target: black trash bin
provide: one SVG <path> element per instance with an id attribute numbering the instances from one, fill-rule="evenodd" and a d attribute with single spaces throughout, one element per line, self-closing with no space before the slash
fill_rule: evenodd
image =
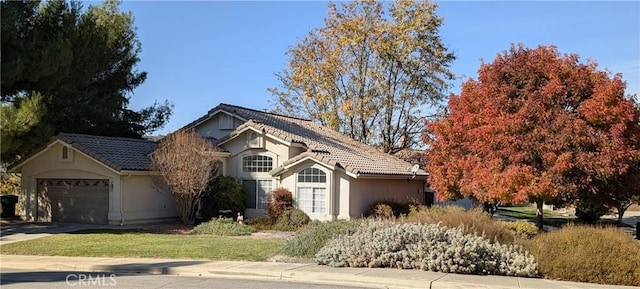
<path id="1" fill-rule="evenodd" d="M 18 201 L 18 196 L 14 195 L 4 195 L 0 196 L 0 204 L 1 202 L 2 212 L 1 217 L 14 217 L 15 215 L 15 208 Z"/>

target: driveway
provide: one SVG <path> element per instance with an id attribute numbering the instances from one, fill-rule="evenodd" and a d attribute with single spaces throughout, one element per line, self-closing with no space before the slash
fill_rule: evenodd
<path id="1" fill-rule="evenodd" d="M 65 233 L 95 228 L 101 225 L 86 224 L 58 223 L 27 222 L 19 220 L 2 220 L 0 228 L 0 245 L 29 240 L 40 238 L 60 233 Z"/>

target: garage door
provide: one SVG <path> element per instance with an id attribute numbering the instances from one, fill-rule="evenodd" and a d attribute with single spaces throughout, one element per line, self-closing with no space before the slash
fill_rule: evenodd
<path id="1" fill-rule="evenodd" d="M 38 221 L 68 222 L 73 223 L 83 223 L 108 224 L 109 192 L 109 181 L 106 179 L 37 179 L 38 195 L 38 208 L 37 217 Z"/>

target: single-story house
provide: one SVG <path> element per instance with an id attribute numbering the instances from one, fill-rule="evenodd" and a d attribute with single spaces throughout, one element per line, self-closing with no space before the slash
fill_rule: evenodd
<path id="1" fill-rule="evenodd" d="M 282 187 L 292 191 L 297 206 L 313 219 L 324 220 L 357 218 L 362 216 L 370 204 L 378 200 L 391 199 L 401 201 L 414 200 L 431 202 L 425 188 L 427 173 L 414 164 L 406 162 L 309 120 L 260 111 L 227 104 L 220 104 L 201 117 L 186 126 L 216 144 L 222 164 L 222 175 L 237 177 L 246 190 L 248 198 L 245 216 L 250 217 L 264 214 L 271 190 Z M 144 140 L 60 133 L 49 144 L 10 168 L 11 172 L 21 173 L 26 217 L 33 220 L 93 223 L 125 224 L 154 221 L 177 216 L 172 197 L 158 189 L 156 179 L 158 175 L 152 168 L 150 156 L 157 143 L 151 140 Z"/>

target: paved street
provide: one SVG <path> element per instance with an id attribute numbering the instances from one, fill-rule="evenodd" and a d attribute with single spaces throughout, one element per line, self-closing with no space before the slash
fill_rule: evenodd
<path id="1" fill-rule="evenodd" d="M 44 288 L 119 288 L 123 289 L 132 288 L 152 288 L 156 289 L 177 288 L 220 288 L 231 289 L 235 288 L 288 289 L 296 289 L 300 288 L 307 289 L 333 288 L 338 289 L 365 288 L 367 287 L 350 287 L 330 285 L 312 284 L 296 282 L 232 279 L 163 275 L 130 274 L 111 272 L 86 272 L 64 271 L 32 271 L 3 268 L 0 278 L 0 284 L 3 288 L 31 288 L 35 289 Z"/>

